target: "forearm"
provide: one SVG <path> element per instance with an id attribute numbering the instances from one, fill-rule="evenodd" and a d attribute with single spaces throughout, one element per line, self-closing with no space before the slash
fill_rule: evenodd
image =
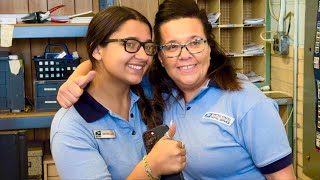
<path id="1" fill-rule="evenodd" d="M 92 64 L 90 60 L 87 60 L 83 62 L 79 65 L 77 67 L 73 73 L 69 76 L 68 80 L 72 80 L 76 78 L 76 77 L 83 76 L 87 75 L 89 71 L 93 70 L 92 69 Z"/>
<path id="2" fill-rule="evenodd" d="M 142 161 L 140 161 L 127 178 L 127 180 L 144 179 L 151 179 L 148 175 L 147 171 L 146 170 L 145 163 L 142 159 Z M 153 176 L 158 177 L 159 177 L 158 173 L 156 173 L 155 168 L 154 166 L 150 165 L 150 162 L 146 159 L 149 162 L 147 162 L 150 169 L 151 169 L 152 173 Z"/>

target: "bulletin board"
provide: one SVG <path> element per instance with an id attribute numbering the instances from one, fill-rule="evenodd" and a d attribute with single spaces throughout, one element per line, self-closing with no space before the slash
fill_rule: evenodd
<path id="1" fill-rule="evenodd" d="M 303 138 L 302 142 L 303 148 L 303 173 L 313 179 L 320 179 L 320 166 L 319 135 L 320 129 L 318 126 L 320 115 L 319 111 L 320 109 L 320 75 L 319 60 L 320 54 L 319 50 L 320 46 L 320 17 L 319 0 L 312 1 L 306 1 L 305 27 L 305 40 L 304 63 L 304 93 L 303 100 L 304 98 L 303 107 Z"/>

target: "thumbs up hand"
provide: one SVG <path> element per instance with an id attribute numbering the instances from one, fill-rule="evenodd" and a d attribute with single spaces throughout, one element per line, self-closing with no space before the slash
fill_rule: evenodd
<path id="1" fill-rule="evenodd" d="M 186 165 L 186 151 L 184 145 L 181 141 L 175 140 L 173 138 L 176 132 L 176 127 L 175 123 L 170 123 L 170 127 L 165 136 L 160 139 L 155 145 L 151 151 L 148 155 L 148 160 L 150 167 L 152 171 L 159 175 L 165 175 L 177 173 L 182 171 L 182 170 Z"/>
<path id="2" fill-rule="evenodd" d="M 96 74 L 96 72 L 92 70 L 93 71 L 90 71 L 87 75 L 83 76 L 78 77 L 80 78 L 75 79 L 75 83 L 82 89 L 84 89 L 87 85 L 89 83 L 93 80 Z"/>
<path id="3" fill-rule="evenodd" d="M 69 80 L 69 79 L 60 87 L 58 92 L 57 99 L 60 105 L 64 108 L 68 108 L 70 107 L 79 100 L 80 96 L 83 94 L 83 90 L 87 85 L 87 84 L 93 80 L 96 74 L 96 72 L 94 71 L 90 71 L 87 75 L 83 76 L 79 76 Z"/>
<path id="4" fill-rule="evenodd" d="M 170 125 L 170 127 L 168 131 L 164 134 L 163 138 L 172 139 L 176 132 L 176 126 L 171 120 Z"/>

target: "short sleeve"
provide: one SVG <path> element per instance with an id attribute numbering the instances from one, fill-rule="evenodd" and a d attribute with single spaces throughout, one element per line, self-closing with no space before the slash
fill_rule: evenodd
<path id="1" fill-rule="evenodd" d="M 289 155 L 291 152 L 291 148 L 289 144 L 286 132 L 282 121 L 280 117 L 278 111 L 278 107 L 274 100 L 267 98 L 261 102 L 257 104 L 248 111 L 244 116 L 241 121 L 241 125 L 240 126 L 243 137 L 244 145 L 246 149 L 251 156 L 255 164 L 258 168 L 266 166 Z"/>

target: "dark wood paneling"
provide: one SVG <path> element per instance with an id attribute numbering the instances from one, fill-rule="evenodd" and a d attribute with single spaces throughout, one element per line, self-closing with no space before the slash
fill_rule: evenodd
<path id="1" fill-rule="evenodd" d="M 28 0 L 0 0 L 0 14 L 24 14 L 28 13 Z"/>

